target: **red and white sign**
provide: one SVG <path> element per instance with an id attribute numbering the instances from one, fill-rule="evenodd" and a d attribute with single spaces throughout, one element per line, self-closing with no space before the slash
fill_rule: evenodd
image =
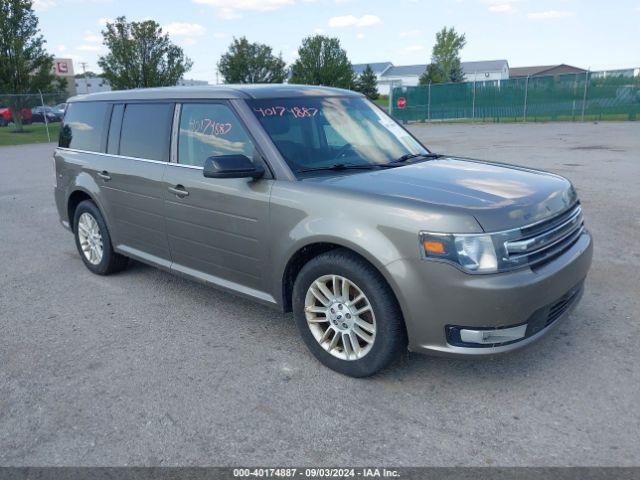
<path id="1" fill-rule="evenodd" d="M 73 76 L 74 72 L 73 71 L 73 64 L 72 59 L 64 58 L 55 58 L 53 66 L 54 74 L 60 76 Z"/>
<path id="2" fill-rule="evenodd" d="M 397 101 L 396 102 L 397 106 L 399 109 L 403 109 L 405 108 L 407 104 L 406 99 L 405 97 L 398 97 Z"/>

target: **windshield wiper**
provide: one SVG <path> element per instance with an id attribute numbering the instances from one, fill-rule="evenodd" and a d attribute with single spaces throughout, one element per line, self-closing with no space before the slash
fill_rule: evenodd
<path id="1" fill-rule="evenodd" d="M 431 152 L 424 154 L 409 153 L 404 155 L 390 162 L 390 164 L 404 163 L 411 159 L 416 158 L 423 158 L 434 159 L 442 157 L 444 155 Z"/>
<path id="2" fill-rule="evenodd" d="M 377 169 L 383 167 L 383 165 L 371 164 L 349 164 L 340 163 L 332 165 L 316 167 L 306 168 L 301 169 L 297 170 L 298 173 L 302 173 L 318 171 L 330 171 L 353 170 L 370 170 Z"/>

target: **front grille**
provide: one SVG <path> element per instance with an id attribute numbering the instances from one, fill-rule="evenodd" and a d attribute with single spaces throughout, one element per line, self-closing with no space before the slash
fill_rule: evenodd
<path id="1" fill-rule="evenodd" d="M 584 225 L 581 207 L 578 203 L 572 208 L 552 219 L 521 229 L 522 238 L 505 242 L 507 260 L 516 263 L 522 263 L 526 260 L 529 265 L 534 265 L 552 259 L 573 245 L 584 230 Z"/>

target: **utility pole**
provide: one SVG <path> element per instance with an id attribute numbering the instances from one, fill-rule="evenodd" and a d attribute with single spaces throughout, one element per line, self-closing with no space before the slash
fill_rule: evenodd
<path id="1" fill-rule="evenodd" d="M 82 68 L 84 81 L 85 83 L 85 93 L 89 94 L 88 87 L 88 83 L 86 75 L 86 70 L 87 62 L 80 62 L 80 64 Z"/>

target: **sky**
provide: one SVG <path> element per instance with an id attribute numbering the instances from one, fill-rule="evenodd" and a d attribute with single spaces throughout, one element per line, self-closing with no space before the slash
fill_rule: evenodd
<path id="1" fill-rule="evenodd" d="M 300 43 L 305 36 L 316 33 L 338 37 L 352 63 L 393 62 L 396 66 L 428 62 L 437 31 L 444 26 L 452 26 L 466 36 L 467 44 L 461 53 L 462 61 L 506 59 L 511 67 L 564 63 L 594 70 L 634 67 L 640 67 L 640 0 L 425 0 L 61 0 L 33 0 L 49 52 L 59 57 L 73 58 L 76 74 L 82 71 L 79 62 L 87 62 L 86 69 L 99 73 L 97 59 L 104 51 L 101 33 L 106 21 L 124 15 L 129 20 L 155 19 L 195 64 L 185 77 L 215 83 L 218 78 L 216 64 L 234 37 L 246 36 L 249 40 L 267 44 L 289 64 L 295 60 Z"/>

